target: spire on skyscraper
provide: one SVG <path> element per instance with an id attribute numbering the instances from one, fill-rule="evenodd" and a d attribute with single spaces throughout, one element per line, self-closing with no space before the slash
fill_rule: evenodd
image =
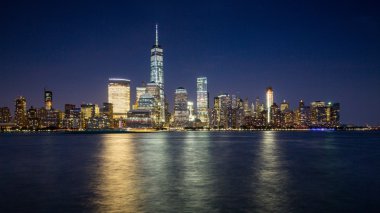
<path id="1" fill-rule="evenodd" d="M 156 24 L 155 27 L 155 45 L 158 46 L 158 24 Z"/>

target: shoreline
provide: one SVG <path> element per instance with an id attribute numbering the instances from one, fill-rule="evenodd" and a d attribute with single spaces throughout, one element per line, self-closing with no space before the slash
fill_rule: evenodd
<path id="1" fill-rule="evenodd" d="M 151 133 L 174 132 L 260 132 L 264 131 L 287 132 L 332 132 L 355 131 L 380 131 L 380 128 L 357 128 L 337 129 L 317 128 L 315 129 L 212 129 L 208 130 L 208 129 L 202 130 L 204 129 L 198 130 L 189 129 L 183 130 L 162 130 L 150 131 L 128 130 L 121 129 L 113 130 L 27 130 L 5 131 L 0 131 L 0 135 L 3 134 L 41 134 L 39 133 L 60 134 L 120 134 L 143 133 Z"/>

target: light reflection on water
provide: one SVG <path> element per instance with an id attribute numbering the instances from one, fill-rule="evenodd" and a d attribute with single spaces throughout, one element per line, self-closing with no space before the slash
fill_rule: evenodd
<path id="1" fill-rule="evenodd" d="M 277 147 L 276 132 L 262 132 L 254 138 L 248 138 L 254 146 L 247 146 L 240 156 L 236 153 L 242 145 L 247 144 L 247 138 L 236 135 L 243 143 L 231 143 L 228 135 L 215 135 L 208 133 L 189 132 L 176 134 L 116 135 L 106 135 L 102 136 L 97 175 L 92 184 L 96 189 L 96 197 L 92 202 L 100 212 L 109 211 L 145 212 L 170 211 L 199 211 L 204 212 L 228 210 L 233 209 L 230 204 L 226 205 L 225 200 L 242 203 L 242 210 L 256 208 L 265 211 L 270 211 L 281 209 L 286 209 L 287 198 L 286 192 L 287 176 L 286 171 L 282 168 L 281 153 Z M 246 170 L 252 173 L 246 172 L 241 173 L 240 170 Z M 240 160 L 244 158 L 251 159 L 250 161 Z"/>
<path id="2" fill-rule="evenodd" d="M 211 204 L 214 198 L 212 191 L 214 177 L 210 175 L 211 166 L 210 159 L 210 154 L 208 148 L 209 148 L 210 138 L 208 134 L 202 136 L 204 137 L 197 138 L 198 134 L 195 132 L 189 132 L 191 133 L 186 135 L 184 143 L 183 162 L 184 174 L 182 186 L 184 190 L 182 195 L 186 201 L 184 207 L 185 210 L 194 211 L 198 212 L 201 211 L 208 211 L 212 210 Z"/>
<path id="3" fill-rule="evenodd" d="M 95 198 L 94 202 L 99 212 L 113 212 L 122 210 L 122 211 L 126 210 L 129 212 L 137 212 L 140 204 L 139 205 L 140 200 L 138 196 L 140 191 L 138 182 L 140 178 L 138 177 L 136 153 L 133 141 L 135 136 L 131 135 L 123 135 L 116 134 L 112 135 L 108 135 L 102 136 L 102 148 L 99 157 L 98 176 L 95 183 L 97 197 Z"/>
<path id="4" fill-rule="evenodd" d="M 368 212 L 380 209 L 378 198 L 380 171 L 380 133 L 338 132 L 193 132 L 141 134 L 64 134 L 0 135 L 0 212 L 132 212 Z"/>
<path id="5" fill-rule="evenodd" d="M 210 175 L 210 162 L 208 150 L 209 142 L 209 135 L 205 134 L 200 136 L 195 133 L 189 133 L 184 136 L 180 135 L 157 134 L 141 135 L 106 135 L 102 137 L 101 150 L 99 157 L 98 175 L 94 179 L 92 184 L 96 189 L 96 197 L 92 201 L 99 211 L 116 211 L 120 210 L 130 212 L 137 212 L 144 211 L 149 212 L 166 211 L 197 210 L 204 211 L 210 209 L 212 191 L 211 193 L 213 179 Z"/>
<path id="6" fill-rule="evenodd" d="M 253 171 L 258 175 L 258 181 L 253 183 L 253 185 L 256 189 L 255 196 L 256 200 L 255 201 L 257 205 L 265 212 L 272 212 L 281 209 L 286 210 L 287 208 L 288 199 L 286 189 L 288 187 L 287 178 L 287 171 L 283 167 L 282 156 L 281 149 L 278 147 L 277 132 L 273 131 L 262 132 L 262 139 L 259 144 L 260 148 L 258 154 L 259 152 L 258 162 L 253 166 L 258 169 Z"/>

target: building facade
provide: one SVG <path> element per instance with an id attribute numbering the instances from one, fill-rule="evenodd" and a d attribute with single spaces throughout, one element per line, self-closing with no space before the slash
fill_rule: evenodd
<path id="1" fill-rule="evenodd" d="M 7 107 L 1 107 L 0 110 L 0 123 L 10 123 L 11 121 L 11 116 L 10 109 Z"/>
<path id="2" fill-rule="evenodd" d="M 188 99 L 187 90 L 182 87 L 180 87 L 176 89 L 175 94 L 175 98 L 174 105 L 175 103 L 174 110 L 174 126 L 177 127 L 184 127 L 188 124 L 189 118 L 187 103 L 188 103 Z"/>
<path id="3" fill-rule="evenodd" d="M 146 87 L 144 84 L 143 86 L 137 87 L 136 88 L 136 96 L 135 103 L 133 109 L 137 109 L 139 107 L 138 103 L 141 96 L 146 93 Z"/>
<path id="4" fill-rule="evenodd" d="M 21 96 L 14 102 L 16 103 L 15 106 L 14 121 L 19 128 L 26 128 L 28 123 L 27 116 L 27 103 L 25 98 Z"/>
<path id="5" fill-rule="evenodd" d="M 50 91 L 44 90 L 44 97 L 45 109 L 48 110 L 52 110 L 53 100 L 53 95 L 52 91 Z"/>
<path id="6" fill-rule="evenodd" d="M 126 79 L 116 78 L 111 78 L 109 79 L 108 88 L 108 103 L 112 103 L 113 105 L 113 112 L 114 118 L 126 118 L 127 114 L 127 113 L 130 109 L 130 80 Z"/>
<path id="7" fill-rule="evenodd" d="M 150 81 L 156 83 L 159 88 L 160 102 L 159 101 L 160 113 L 160 120 L 163 124 L 165 121 L 165 104 L 164 83 L 164 79 L 163 58 L 163 48 L 159 45 L 158 38 L 158 25 L 156 25 L 155 43 L 151 49 L 150 60 L 150 66 L 151 70 L 150 75 Z"/>
<path id="8" fill-rule="evenodd" d="M 268 87 L 266 91 L 266 102 L 267 118 L 267 123 L 269 124 L 271 121 L 271 109 L 270 111 L 272 104 L 273 106 L 274 100 L 274 96 L 272 87 Z"/>
<path id="9" fill-rule="evenodd" d="M 207 124 L 209 123 L 209 113 L 208 115 L 209 109 L 209 95 L 207 87 L 208 83 L 207 81 L 207 77 L 198 77 L 197 80 L 197 115 L 198 119 L 200 119 L 202 123 Z"/>

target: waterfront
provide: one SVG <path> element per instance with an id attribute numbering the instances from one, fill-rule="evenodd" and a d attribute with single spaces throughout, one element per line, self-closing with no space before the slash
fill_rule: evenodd
<path id="1" fill-rule="evenodd" d="M 316 131 L 284 132 L 263 131 L 259 132 L 167 132 L 147 134 L 76 134 L 50 133 L 18 134 L 0 134 L 0 212 L 28 211 L 49 212 L 69 212 L 86 211 L 109 212 L 218 212 L 222 211 L 247 212 L 368 212 L 380 209 L 378 194 L 380 187 L 380 132 Z"/>

